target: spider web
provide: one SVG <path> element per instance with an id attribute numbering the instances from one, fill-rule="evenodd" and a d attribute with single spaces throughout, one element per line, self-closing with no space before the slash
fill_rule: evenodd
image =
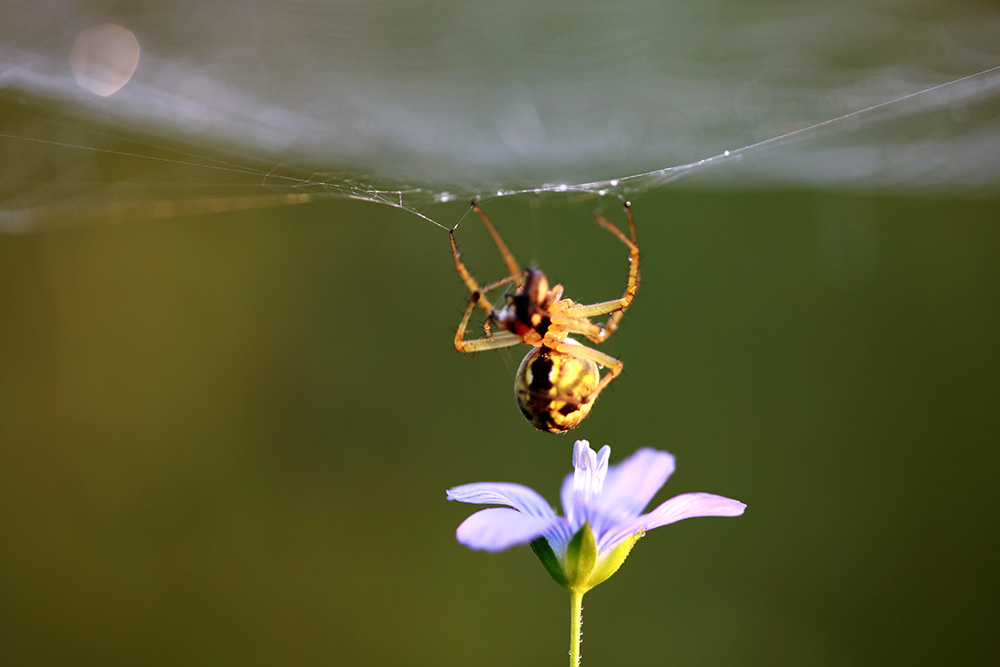
<path id="1" fill-rule="evenodd" d="M 822 3 L 669 2 L 411 3 L 395 0 L 375 2 L 169 2 L 150 7 L 64 0 L 16 3 L 0 30 L 0 230 L 16 232 L 351 198 L 397 207 L 445 229 L 456 221 L 440 206 L 458 200 L 539 193 L 634 197 L 694 175 L 698 186 L 788 184 L 827 187 L 996 192 L 1000 177 L 1000 19 L 985 5 L 954 6 L 941 0 Z M 110 22 L 132 30 L 141 48 L 139 67 L 120 91 L 103 98 L 77 85 L 66 56 L 82 29 Z"/>

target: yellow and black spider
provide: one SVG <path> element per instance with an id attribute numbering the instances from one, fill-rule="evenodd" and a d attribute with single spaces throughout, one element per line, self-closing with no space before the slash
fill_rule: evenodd
<path id="1" fill-rule="evenodd" d="M 612 334 L 635 296 L 639 283 L 639 251 L 630 203 L 625 203 L 631 239 L 601 215 L 594 216 L 596 221 L 620 240 L 629 249 L 629 269 L 625 294 L 619 299 L 587 305 L 563 297 L 563 285 L 550 286 L 545 274 L 538 268 L 521 268 L 483 211 L 473 200 L 472 206 L 481 218 L 503 256 L 509 276 L 480 287 L 461 260 L 455 243 L 454 230 L 449 231 L 456 270 L 472 294 L 455 335 L 454 343 L 457 351 L 467 353 L 501 348 L 523 343 L 534 346 L 521 363 L 515 378 L 515 396 L 522 414 L 539 430 L 555 433 L 563 433 L 577 426 L 589 413 L 601 391 L 622 371 L 623 363 L 604 353 L 586 346 L 569 337 L 570 334 L 582 335 L 594 343 L 601 343 Z M 465 340 L 470 318 L 477 305 L 486 313 L 483 338 Z M 484 294 L 511 282 L 516 288 L 513 294 L 507 294 L 503 307 L 493 308 Z M 590 318 L 611 315 L 603 325 L 590 322 Z M 600 377 L 599 366 L 608 370 Z M 492 324 L 503 330 L 494 333 Z"/>

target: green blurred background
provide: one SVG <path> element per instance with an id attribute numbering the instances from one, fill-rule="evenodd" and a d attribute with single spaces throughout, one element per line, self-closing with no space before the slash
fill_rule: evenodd
<path id="1" fill-rule="evenodd" d="M 998 201 L 849 195 L 810 191 L 700 192 L 674 190 L 634 201 L 643 256 L 641 292 L 618 333 L 603 346 L 627 365 L 580 428 L 563 438 L 532 431 L 514 406 L 511 383 L 521 351 L 459 356 L 450 341 L 467 296 L 451 265 L 446 232 L 404 213 L 366 203 L 347 202 L 0 239 L 0 533 L 1 642 L 7 664 L 562 664 L 567 646 L 567 599 L 525 548 L 497 555 L 466 551 L 452 535 L 471 507 L 445 503 L 444 489 L 470 481 L 520 481 L 554 501 L 576 436 L 611 445 L 615 460 L 644 445 L 673 451 L 680 467 L 660 497 L 701 489 L 740 498 L 750 506 L 743 518 L 688 521 L 649 533 L 617 576 L 586 597 L 584 656 L 587 664 L 986 664 L 995 653 L 996 536 L 992 501 L 997 473 Z M 591 301 L 617 295 L 625 282 L 625 252 L 589 219 L 596 204 L 532 199 L 496 201 L 488 209 L 521 258 L 539 263 L 576 298 Z M 503 274 L 498 255 L 479 226 L 463 225 L 459 234 L 465 259 L 483 280 Z"/>
<path id="2" fill-rule="evenodd" d="M 451 341 L 469 294 L 454 271 L 445 228 L 456 223 L 463 258 L 482 282 L 504 275 L 497 249 L 463 201 L 433 205 L 439 194 L 627 175 L 697 160 L 998 64 L 997 15 L 982 3 L 738 3 L 454 3 L 323 3 L 15 3 L 0 32 L 0 229 L 41 233 L 0 236 L 0 663 L 14 665 L 560 665 L 568 654 L 568 600 L 526 548 L 488 555 L 458 546 L 453 531 L 476 508 L 445 502 L 445 488 L 473 481 L 521 481 L 555 502 L 576 437 L 611 446 L 614 461 L 645 445 L 674 452 L 679 468 L 656 502 L 686 491 L 714 491 L 750 505 L 742 518 L 687 521 L 649 533 L 615 577 L 586 596 L 584 665 L 979 665 L 996 663 L 997 523 L 993 514 L 1000 439 L 1000 198 L 997 76 L 889 108 L 882 122 L 866 116 L 794 145 L 785 143 L 700 172 L 701 178 L 631 192 L 642 252 L 642 286 L 621 327 L 602 349 L 626 364 L 583 425 L 566 437 L 537 433 L 514 407 L 512 380 L 525 348 L 460 356 Z M 483 205 L 521 262 L 538 265 L 580 302 L 612 299 L 624 290 L 627 252 L 591 219 L 596 211 L 625 224 L 616 198 L 547 193 L 487 199 Z M 134 81 L 105 101 L 84 97 L 66 71 L 66 46 L 80 28 L 111 19 L 135 29 L 144 50 Z M 345 199 L 385 180 L 410 210 Z M 306 192 L 310 204 L 225 212 L 247 203 Z M 167 204 L 193 195 L 214 215 L 179 217 Z M 198 168 L 222 144 L 230 171 Z M 301 187 L 331 177 L 337 188 Z M 290 172 L 302 181 L 260 178 Z"/>

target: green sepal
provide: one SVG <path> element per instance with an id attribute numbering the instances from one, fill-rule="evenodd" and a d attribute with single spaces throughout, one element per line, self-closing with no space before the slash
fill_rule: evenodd
<path id="1" fill-rule="evenodd" d="M 567 546 L 565 568 L 547 540 L 542 537 L 531 542 L 530 546 L 554 581 L 570 593 L 583 594 L 612 576 L 622 565 L 639 539 L 644 536 L 644 532 L 637 533 L 622 542 L 610 553 L 598 562 L 596 542 L 588 524 L 585 524 L 573 537 Z"/>
<path id="2" fill-rule="evenodd" d="M 612 552 L 602 559 L 599 565 L 592 573 L 588 584 L 588 589 L 593 587 L 601 583 L 611 577 L 617 571 L 627 558 L 631 550 L 636 543 L 645 533 L 640 532 L 621 542 Z"/>
<path id="3" fill-rule="evenodd" d="M 567 545 L 566 560 L 566 574 L 568 581 L 567 588 L 583 593 L 593 586 L 589 582 L 597 561 L 597 548 L 595 539 L 588 523 L 585 523 L 573 537 Z"/>
<path id="4" fill-rule="evenodd" d="M 568 589 L 568 581 L 560 561 L 548 542 L 544 537 L 540 537 L 530 543 L 531 548 L 539 559 L 546 570 L 555 581 L 558 584 L 564 589 Z"/>

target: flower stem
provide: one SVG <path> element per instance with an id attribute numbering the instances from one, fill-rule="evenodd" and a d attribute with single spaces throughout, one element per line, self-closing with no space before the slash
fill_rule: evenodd
<path id="1" fill-rule="evenodd" d="M 570 591 L 571 605 L 571 621 L 570 644 L 570 667 L 580 667 L 581 651 L 582 627 L 582 606 L 583 592 Z"/>

